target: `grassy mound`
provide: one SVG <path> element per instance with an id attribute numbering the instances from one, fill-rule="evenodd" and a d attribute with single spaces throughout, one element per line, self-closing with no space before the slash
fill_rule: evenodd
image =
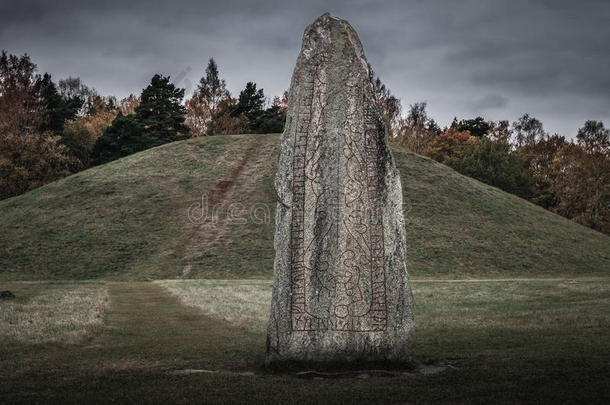
<path id="1" fill-rule="evenodd" d="M 273 238 L 275 207 L 273 185 L 280 137 L 274 134 L 208 137 L 173 143 L 149 150 L 85 171 L 0 203 L 0 280 L 66 279 L 113 279 L 131 280 L 177 278 L 270 278 L 273 271 Z M 516 197 L 459 174 L 443 165 L 395 146 L 394 154 L 403 179 L 404 209 L 407 222 L 408 270 L 416 278 L 607 276 L 610 269 L 610 237 L 581 226 Z"/>

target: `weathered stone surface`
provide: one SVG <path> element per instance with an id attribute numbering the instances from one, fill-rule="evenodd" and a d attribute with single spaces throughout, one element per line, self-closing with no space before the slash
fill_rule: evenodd
<path id="1" fill-rule="evenodd" d="M 287 360 L 308 361 L 410 361 L 413 324 L 412 296 L 405 264 L 405 237 L 400 178 L 387 142 L 387 131 L 380 111 L 375 102 L 368 64 L 356 33 L 349 23 L 326 14 L 307 27 L 290 87 L 287 122 L 281 140 L 281 152 L 275 186 L 278 196 L 275 242 L 275 275 L 271 314 L 267 339 L 267 363 Z"/>

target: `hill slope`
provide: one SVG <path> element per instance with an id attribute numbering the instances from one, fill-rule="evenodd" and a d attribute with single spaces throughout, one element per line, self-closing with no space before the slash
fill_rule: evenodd
<path id="1" fill-rule="evenodd" d="M 279 137 L 274 135 L 221 136 L 177 142 L 149 150 L 85 171 L 0 203 L 0 279 L 15 280 L 86 278 L 126 279 L 191 278 L 270 278 L 273 270 L 273 240 L 275 201 L 273 188 Z M 610 269 L 610 238 L 556 215 L 516 197 L 461 175 L 444 165 L 395 147 L 395 158 L 402 175 L 407 225 L 408 269 L 413 277 L 458 278 L 475 277 L 608 276 Z"/>

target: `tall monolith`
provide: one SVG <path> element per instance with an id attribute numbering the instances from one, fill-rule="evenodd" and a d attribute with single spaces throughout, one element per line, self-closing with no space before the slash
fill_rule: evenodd
<path id="1" fill-rule="evenodd" d="M 302 46 L 293 75 L 289 94 L 287 120 L 281 140 L 281 149 L 275 185 L 278 198 L 275 241 L 274 284 L 270 319 L 267 335 L 267 363 L 286 361 L 340 362 L 363 361 L 410 361 L 413 331 L 413 303 L 405 261 L 405 225 L 402 210 L 402 195 L 400 178 L 388 145 L 385 121 L 375 99 L 370 69 L 357 34 L 347 21 L 324 14 L 305 30 Z"/>

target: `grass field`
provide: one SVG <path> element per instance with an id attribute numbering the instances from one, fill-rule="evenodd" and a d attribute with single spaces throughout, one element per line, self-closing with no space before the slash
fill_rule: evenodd
<path id="1" fill-rule="evenodd" d="M 302 379 L 292 373 L 269 373 L 262 367 L 270 281 L 237 281 L 99 282 L 92 287 L 109 290 L 109 305 L 104 314 L 104 325 L 86 339 L 69 344 L 56 342 L 37 344 L 18 342 L 0 345 L 0 398 L 7 403 L 57 402 L 68 403 L 136 402 L 157 403 L 500 403 L 603 403 L 610 400 L 610 341 L 606 338 L 610 325 L 610 279 L 565 279 L 561 280 L 483 281 L 414 281 L 413 286 L 416 308 L 415 358 L 418 363 L 440 366 L 445 371 L 430 375 L 414 372 L 387 377 L 364 375 L 322 379 Z M 9 288 L 26 301 L 47 293 L 49 283 L 9 283 Z M 80 283 L 55 283 L 54 288 L 67 291 L 81 288 Z M 201 296 L 225 299 L 210 308 L 210 301 L 199 301 Z M 243 307 L 253 310 L 244 318 Z M 169 290 L 182 291 L 182 298 Z"/>
<path id="2" fill-rule="evenodd" d="M 0 301 L 0 401 L 4 403 L 400 403 L 608 403 L 610 399 L 610 238 L 546 211 L 523 200 L 466 177 L 440 164 L 397 147 L 393 151 L 402 176 L 407 232 L 407 260 L 415 298 L 415 364 L 390 373 L 352 372 L 329 378 L 302 378 L 291 372 L 264 369 L 265 329 L 270 306 L 275 204 L 273 185 L 278 149 L 278 135 L 212 136 L 172 143 L 96 167 L 0 203 L 0 290 L 10 289 L 18 298 Z"/>
<path id="3" fill-rule="evenodd" d="M 94 333 L 103 323 L 103 316 L 108 303 L 107 289 L 99 286 L 92 286 L 84 284 L 72 284 L 68 286 L 54 283 L 44 283 L 42 288 L 38 284 L 20 286 L 20 295 L 15 299 L 7 300 L 0 305 L 0 341 L 8 344 L 21 343 L 44 343 L 49 342 L 72 343 L 77 342 Z"/>
<path id="4" fill-rule="evenodd" d="M 93 168 L 0 203 L 0 280 L 94 279 L 117 280 L 148 280 L 173 278 L 240 279 L 249 278 L 268 279 L 272 277 L 274 216 L 276 202 L 273 187 L 278 150 L 278 134 L 207 137 L 172 143 Z M 416 278 L 545 277 L 608 276 L 610 269 L 610 238 L 556 215 L 516 197 L 459 174 L 448 167 L 394 146 L 394 155 L 402 177 L 407 225 L 407 263 L 410 274 Z"/>

